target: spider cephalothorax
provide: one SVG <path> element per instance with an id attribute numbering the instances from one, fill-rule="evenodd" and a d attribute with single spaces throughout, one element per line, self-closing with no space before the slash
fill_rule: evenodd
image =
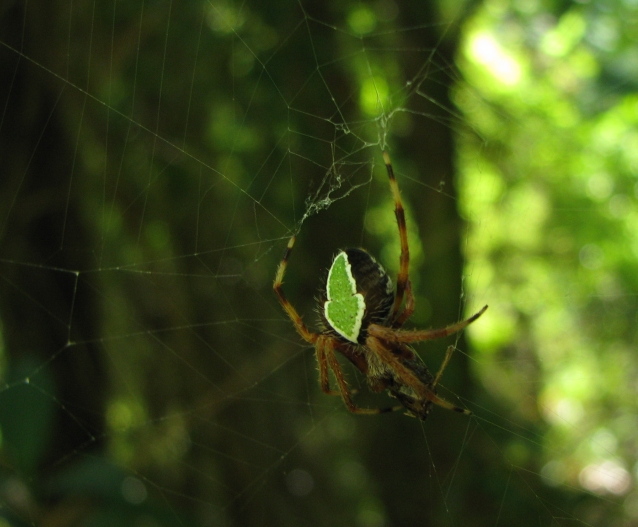
<path id="1" fill-rule="evenodd" d="M 309 330 L 283 292 L 282 285 L 287 263 L 295 242 L 295 235 L 290 239 L 284 256 L 278 268 L 273 287 L 281 304 L 303 339 L 315 346 L 319 368 L 321 389 L 328 395 L 341 395 L 350 412 L 367 414 L 395 410 L 402 407 L 377 409 L 361 408 L 355 405 L 335 352 L 342 354 L 366 377 L 372 390 L 376 392 L 386 390 L 412 415 L 424 420 L 434 404 L 469 415 L 469 410 L 457 407 L 437 396 L 436 387 L 454 349 L 451 345 L 437 374 L 433 376 L 409 344 L 415 342 L 441 338 L 460 331 L 484 313 L 486 306 L 469 318 L 445 328 L 430 330 L 407 330 L 401 329 L 414 310 L 414 301 L 408 276 L 409 254 L 404 211 L 398 187 L 388 155 L 384 151 L 384 159 L 395 204 L 395 211 L 401 245 L 400 266 L 395 294 L 390 278 L 381 265 L 363 249 L 346 249 L 335 256 L 327 276 L 325 286 L 319 296 L 318 310 L 321 318 L 321 331 L 316 333 Z M 336 380 L 339 390 L 330 389 L 329 374 L 330 369 Z"/>

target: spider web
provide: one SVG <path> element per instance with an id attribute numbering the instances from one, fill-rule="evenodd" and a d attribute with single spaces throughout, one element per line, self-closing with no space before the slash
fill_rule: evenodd
<path id="1" fill-rule="evenodd" d="M 398 265 L 399 243 L 381 153 L 386 148 L 393 157 L 406 209 L 411 251 L 411 279 L 418 298 L 413 327 L 444 326 L 490 302 L 490 286 L 460 255 L 471 224 L 483 238 L 495 235 L 474 216 L 459 224 L 452 140 L 475 135 L 449 99 L 449 87 L 460 80 L 452 61 L 464 10 L 440 15 L 433 5 L 417 9 L 400 3 L 271 3 L 267 9 L 248 3 L 110 2 L 48 5 L 20 2 L 4 8 L 0 54 L 3 66 L 1 135 L 4 178 L 0 211 L 2 299 L 3 385 L 0 394 L 3 457 L 2 481 L 3 523 L 9 525 L 69 524 L 236 525 L 266 524 L 383 526 L 408 524 L 547 525 L 597 524 L 589 507 L 604 512 L 607 498 L 545 484 L 540 463 L 517 453 L 541 453 L 540 433 L 492 401 L 471 377 L 470 348 L 462 337 L 418 348 L 427 365 L 435 372 L 450 342 L 459 348 L 443 378 L 440 395 L 475 412 L 469 419 L 437 408 L 424 424 L 399 414 L 365 417 L 349 415 L 340 400 L 320 394 L 313 352 L 299 340 L 272 293 L 273 274 L 290 235 L 299 234 L 283 288 L 311 326 L 317 285 L 337 248 L 364 245 L 395 275 Z M 346 369 L 360 405 L 388 406 L 387 395 L 368 395 L 363 379 Z"/>

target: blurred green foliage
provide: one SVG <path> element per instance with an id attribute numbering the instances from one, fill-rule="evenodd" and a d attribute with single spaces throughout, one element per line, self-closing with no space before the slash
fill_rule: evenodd
<path id="1" fill-rule="evenodd" d="M 460 61 L 467 82 L 458 86 L 455 98 L 476 134 L 464 136 L 460 149 L 463 215 L 472 223 L 467 249 L 468 271 L 472 271 L 471 292 L 491 297 L 489 322 L 471 328 L 477 350 L 476 371 L 494 397 L 531 422 L 541 419 L 548 425 L 543 437 L 543 475 L 549 484 L 581 487 L 598 494 L 623 497 L 626 514 L 635 521 L 638 495 L 629 492 L 636 477 L 638 442 L 637 351 L 638 257 L 638 5 L 626 2 L 596 2 L 553 5 L 547 3 L 487 1 L 466 24 Z"/>

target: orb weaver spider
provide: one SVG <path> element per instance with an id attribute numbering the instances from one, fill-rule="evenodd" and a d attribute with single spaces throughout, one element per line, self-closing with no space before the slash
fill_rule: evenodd
<path id="1" fill-rule="evenodd" d="M 414 312 L 415 302 L 409 278 L 409 252 L 405 216 L 399 189 L 388 153 L 382 152 L 394 201 L 401 249 L 396 294 L 391 280 L 382 266 L 366 250 L 350 248 L 340 251 L 334 258 L 318 299 L 321 329 L 318 333 L 309 330 L 294 307 L 287 299 L 282 288 L 285 271 L 296 239 L 295 234 L 291 237 L 276 273 L 273 289 L 286 313 L 303 339 L 314 346 L 319 368 L 319 380 L 322 391 L 329 395 L 340 395 L 349 411 L 358 414 L 376 414 L 405 408 L 407 414 L 425 420 L 433 404 L 469 415 L 471 411 L 456 406 L 437 396 L 436 388 L 455 347 L 449 346 L 439 371 L 434 377 L 409 344 L 422 341 L 442 338 L 460 331 L 481 316 L 487 310 L 487 305 L 467 319 L 441 329 L 419 330 L 407 330 L 401 328 Z M 363 408 L 356 406 L 336 355 L 335 350 L 346 357 L 367 379 L 371 390 L 376 393 L 386 390 L 403 405 L 386 408 Z M 330 387 L 329 370 L 333 373 L 339 390 L 334 390 Z"/>

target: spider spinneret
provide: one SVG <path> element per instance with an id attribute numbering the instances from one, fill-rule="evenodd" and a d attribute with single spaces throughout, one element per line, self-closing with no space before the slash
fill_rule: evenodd
<path id="1" fill-rule="evenodd" d="M 294 307 L 287 299 L 282 288 L 286 267 L 295 242 L 295 236 L 291 237 L 276 274 L 273 289 L 284 309 L 302 338 L 314 345 L 319 367 L 320 386 L 323 392 L 330 395 L 340 395 L 348 409 L 353 413 L 374 414 L 405 408 L 407 414 L 425 420 L 433 404 L 458 412 L 470 414 L 469 410 L 457 407 L 437 396 L 436 387 L 454 351 L 454 346 L 449 346 L 442 364 L 434 377 L 409 343 L 442 338 L 460 331 L 481 316 L 487 310 L 487 305 L 469 318 L 441 329 L 425 330 L 406 330 L 401 328 L 414 312 L 415 302 L 409 279 L 409 251 L 404 211 L 398 186 L 388 154 L 384 151 L 383 155 L 395 204 L 395 210 L 401 246 L 400 265 L 395 293 L 391 279 L 380 264 L 366 250 L 353 248 L 342 250 L 335 256 L 319 299 L 319 309 L 322 330 L 318 333 L 309 330 Z M 375 392 L 386 390 L 402 405 L 388 408 L 361 408 L 355 405 L 340 365 L 336 357 L 335 350 L 347 358 L 367 379 L 371 390 Z M 334 375 L 339 390 L 331 390 L 328 371 Z"/>

